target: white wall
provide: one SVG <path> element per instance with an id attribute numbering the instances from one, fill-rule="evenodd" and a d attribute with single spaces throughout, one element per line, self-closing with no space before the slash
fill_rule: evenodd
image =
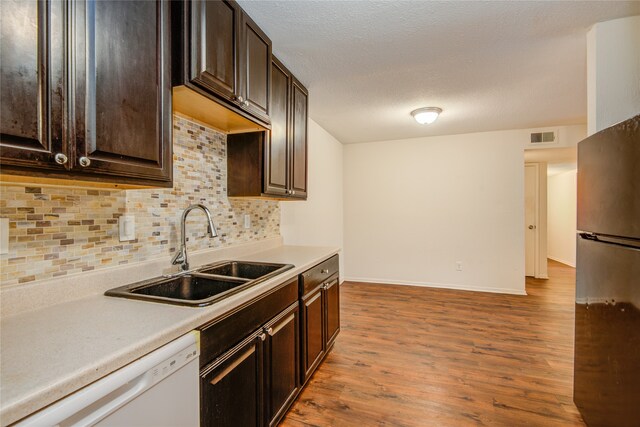
<path id="1" fill-rule="evenodd" d="M 575 170 L 548 176 L 548 204 L 547 208 L 548 216 L 548 257 L 552 259 L 574 267 L 576 264 L 576 228 L 577 172 Z"/>
<path id="2" fill-rule="evenodd" d="M 524 169 L 523 146 L 519 141 L 523 134 L 521 130 L 411 139 L 348 145 L 344 146 L 345 247 L 346 257 L 345 274 L 347 280 L 413 284 L 476 290 L 524 294 Z M 462 261 L 464 271 L 456 271 L 456 261 Z"/>
<path id="3" fill-rule="evenodd" d="M 286 245 L 306 245 L 343 247 L 343 145 L 314 121 L 310 118 L 309 122 L 308 145 L 308 197 L 306 201 L 280 203 L 281 217 L 281 226 L 280 231 Z M 341 263 L 340 272 L 344 273 L 344 251 L 340 255 Z"/>
<path id="4" fill-rule="evenodd" d="M 588 131 L 589 135 L 640 113 L 640 16 L 634 16 L 595 24 L 587 34 L 587 84 L 588 106 Z"/>

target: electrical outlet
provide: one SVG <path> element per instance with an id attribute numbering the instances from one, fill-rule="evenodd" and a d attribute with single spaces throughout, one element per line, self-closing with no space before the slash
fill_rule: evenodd
<path id="1" fill-rule="evenodd" d="M 135 217 L 131 215 L 123 215 L 118 218 L 119 226 L 119 241 L 131 241 L 136 239 L 135 224 Z"/>
<path id="2" fill-rule="evenodd" d="M 456 271 L 461 271 L 463 270 L 463 266 L 461 261 L 456 261 L 455 265 Z"/>
<path id="3" fill-rule="evenodd" d="M 249 214 L 245 214 L 244 217 L 244 228 L 247 229 L 251 228 L 251 217 Z"/>

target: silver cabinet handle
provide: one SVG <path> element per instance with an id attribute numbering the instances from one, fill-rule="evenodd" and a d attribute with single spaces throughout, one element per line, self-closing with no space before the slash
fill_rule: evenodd
<path id="1" fill-rule="evenodd" d="M 84 167 L 88 167 L 91 163 L 91 161 L 88 157 L 82 156 L 84 157 L 80 157 L 79 162 L 80 166 Z"/>
<path id="2" fill-rule="evenodd" d="M 266 334 L 264 333 L 262 333 L 259 337 L 261 341 L 265 341 L 266 339 Z"/>
<path id="3" fill-rule="evenodd" d="M 68 158 L 65 154 L 61 153 L 57 153 L 54 158 L 55 162 L 58 164 L 63 165 L 67 163 L 68 162 Z"/>
<path id="4" fill-rule="evenodd" d="M 329 270 L 327 269 L 322 269 L 321 272 L 321 274 L 328 274 L 329 272 Z"/>
<path id="5" fill-rule="evenodd" d="M 329 286 L 328 282 L 327 284 L 326 282 L 323 287 L 324 290 L 328 290 Z"/>

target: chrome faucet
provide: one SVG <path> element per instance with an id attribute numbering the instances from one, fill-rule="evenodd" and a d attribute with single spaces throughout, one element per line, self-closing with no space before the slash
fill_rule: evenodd
<path id="1" fill-rule="evenodd" d="M 217 232 L 211 218 L 211 214 L 208 208 L 201 204 L 194 204 L 185 209 L 181 218 L 181 243 L 180 247 L 172 260 L 172 265 L 181 264 L 181 270 L 185 271 L 189 269 L 186 245 L 186 233 L 185 231 L 187 214 L 195 209 L 201 209 L 206 214 L 208 222 L 207 231 L 210 237 L 217 237 Z"/>

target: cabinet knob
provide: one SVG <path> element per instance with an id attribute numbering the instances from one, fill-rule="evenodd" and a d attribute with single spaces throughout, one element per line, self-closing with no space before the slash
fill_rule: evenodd
<path id="1" fill-rule="evenodd" d="M 68 158 L 65 154 L 61 153 L 57 153 L 54 158 L 55 162 L 58 164 L 63 165 L 67 163 L 68 162 Z"/>
<path id="2" fill-rule="evenodd" d="M 80 166 L 84 167 L 88 167 L 91 163 L 91 161 L 88 157 L 82 156 L 84 157 L 80 157 L 79 162 Z"/>
<path id="3" fill-rule="evenodd" d="M 243 97 L 241 96 L 237 96 L 236 99 L 240 104 L 244 104 L 244 102 L 245 102 Z"/>
<path id="4" fill-rule="evenodd" d="M 321 272 L 321 274 L 328 274 L 329 272 L 329 270 L 327 269 L 322 269 Z"/>
<path id="5" fill-rule="evenodd" d="M 291 194 L 294 195 L 295 195 L 295 190 L 291 190 Z"/>
<path id="6" fill-rule="evenodd" d="M 247 100 L 243 101 L 242 104 L 246 107 L 250 106 L 249 105 L 249 101 Z"/>
<path id="7" fill-rule="evenodd" d="M 327 284 L 326 282 L 323 287 L 324 290 L 328 290 L 329 286 L 328 282 Z"/>
<path id="8" fill-rule="evenodd" d="M 265 330 L 268 335 L 272 336 L 273 332 L 273 328 L 269 327 L 271 328 L 269 328 Z"/>
<path id="9" fill-rule="evenodd" d="M 266 334 L 264 333 L 262 333 L 259 337 L 261 341 L 265 341 L 266 339 Z"/>

